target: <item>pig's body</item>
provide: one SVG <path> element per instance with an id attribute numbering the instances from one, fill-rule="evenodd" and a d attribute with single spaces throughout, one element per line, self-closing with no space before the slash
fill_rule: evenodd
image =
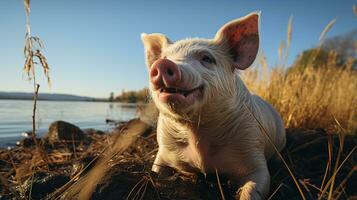
<path id="1" fill-rule="evenodd" d="M 260 121 L 277 147 L 281 149 L 285 143 L 285 130 L 279 115 L 274 108 L 259 97 L 255 95 L 250 94 L 246 87 L 241 87 L 242 94 L 236 96 L 237 98 L 229 105 L 220 103 L 217 105 L 211 105 L 211 108 L 206 107 L 197 114 L 196 121 L 175 120 L 161 113 L 158 120 L 157 137 L 159 144 L 159 152 L 156 164 L 162 164 L 186 171 L 197 172 L 214 172 L 216 168 L 221 173 L 230 173 L 238 169 L 228 169 L 232 166 L 239 167 L 244 174 L 249 172 L 249 166 L 244 167 L 244 163 L 249 163 L 249 160 L 259 159 L 257 153 L 258 152 L 262 153 L 262 161 L 265 162 L 265 158 L 269 159 L 275 152 L 272 146 L 258 125 L 250 112 Z M 243 86 L 237 74 L 237 87 Z"/>
<path id="2" fill-rule="evenodd" d="M 266 161 L 276 152 L 257 122 L 253 115 L 260 121 L 268 134 L 279 150 L 285 146 L 285 131 L 281 118 L 274 108 L 259 97 L 250 93 L 236 72 L 232 71 L 232 66 L 241 69 L 248 67 L 254 60 L 257 50 L 257 27 L 255 27 L 259 15 L 253 14 L 248 17 L 231 22 L 221 29 L 214 40 L 196 39 L 190 39 L 182 40 L 172 44 L 164 35 L 143 35 L 151 81 L 150 87 L 153 99 L 159 111 L 157 134 L 159 150 L 153 166 L 153 171 L 164 173 L 167 166 L 175 168 L 183 172 L 199 172 L 208 173 L 216 171 L 221 174 L 225 174 L 241 186 L 240 192 L 236 196 L 241 199 L 263 199 L 269 192 L 270 177 Z M 229 56 L 233 48 L 242 55 L 238 61 Z"/>
<path id="3" fill-rule="evenodd" d="M 250 174 L 256 170 L 262 167 L 261 181 L 266 188 L 260 188 L 263 194 L 268 192 L 269 188 L 269 173 L 266 164 L 266 160 L 272 157 L 275 152 L 272 146 L 247 108 L 248 107 L 253 114 L 262 124 L 277 147 L 281 150 L 285 144 L 285 130 L 281 118 L 274 108 L 259 97 L 250 93 L 241 82 L 237 74 L 237 88 L 239 88 L 241 93 L 236 95 L 236 99 L 229 104 L 217 103 L 219 104 L 204 108 L 194 122 L 180 121 L 161 114 L 158 119 L 157 138 L 159 145 L 159 150 L 153 168 L 157 172 L 161 166 L 169 166 L 180 170 L 184 172 L 193 172 L 212 173 L 217 169 L 219 173 L 231 175 L 231 177 L 237 177 L 237 182 L 245 182 L 239 178 L 244 177 Z"/>

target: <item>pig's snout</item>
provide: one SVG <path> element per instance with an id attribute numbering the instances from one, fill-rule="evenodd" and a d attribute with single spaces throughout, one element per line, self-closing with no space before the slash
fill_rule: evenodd
<path id="1" fill-rule="evenodd" d="M 150 80 L 155 87 L 155 88 L 168 87 L 172 87 L 177 86 L 181 79 L 181 72 L 177 65 L 175 63 L 168 59 L 160 59 L 156 61 L 155 61 L 152 66 L 150 70 Z"/>

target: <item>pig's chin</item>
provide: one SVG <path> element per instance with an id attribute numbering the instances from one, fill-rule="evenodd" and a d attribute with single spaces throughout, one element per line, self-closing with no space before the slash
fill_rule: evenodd
<path id="1" fill-rule="evenodd" d="M 193 105 L 202 98 L 203 92 L 203 86 L 199 86 L 192 89 L 187 89 L 167 88 L 163 88 L 159 89 L 156 91 L 158 99 L 161 103 L 166 104 L 175 109 L 175 110 L 180 109 L 184 109 L 184 110 Z"/>

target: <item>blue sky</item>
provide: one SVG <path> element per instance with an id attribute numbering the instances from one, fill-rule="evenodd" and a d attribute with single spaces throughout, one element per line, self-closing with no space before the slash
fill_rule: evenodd
<path id="1" fill-rule="evenodd" d="M 231 20 L 257 10 L 262 11 L 261 26 L 261 48 L 267 57 L 270 66 L 277 62 L 277 50 L 281 41 L 285 39 L 288 20 L 290 15 L 294 15 L 292 45 L 290 51 L 289 60 L 290 64 L 300 52 L 315 45 L 321 32 L 331 19 L 337 17 L 337 22 L 326 36 L 330 37 L 344 33 L 357 28 L 357 18 L 352 11 L 352 7 L 357 1 L 347 0 L 340 1 L 324 0 L 314 1 L 310 0 L 290 1 L 238 1 L 226 0 L 218 1 L 164 0 L 160 1 L 82 0 L 31 0 L 31 23 L 33 35 L 41 37 L 46 46 L 45 53 L 51 68 L 52 88 L 48 87 L 39 68 L 37 68 L 39 80 L 41 85 L 40 92 L 63 93 L 68 93 L 96 97 L 108 97 L 111 90 L 117 94 L 123 90 L 139 89 L 145 87 L 148 82 L 147 72 L 145 67 L 143 47 L 140 38 L 140 33 L 160 32 L 166 34 L 170 39 L 175 40 L 190 37 L 212 38 L 222 25 Z M 24 59 L 23 50 L 25 27 L 25 15 L 22 0 L 0 0 L 0 91 L 32 91 L 32 84 L 28 82 L 22 71 Z"/>

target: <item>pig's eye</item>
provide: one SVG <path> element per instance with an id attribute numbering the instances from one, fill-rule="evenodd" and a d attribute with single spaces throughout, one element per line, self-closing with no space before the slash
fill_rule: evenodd
<path id="1" fill-rule="evenodd" d="M 203 55 L 201 59 L 202 64 L 208 63 L 209 64 L 215 64 L 215 62 L 214 58 L 210 57 L 212 56 L 207 55 Z"/>

